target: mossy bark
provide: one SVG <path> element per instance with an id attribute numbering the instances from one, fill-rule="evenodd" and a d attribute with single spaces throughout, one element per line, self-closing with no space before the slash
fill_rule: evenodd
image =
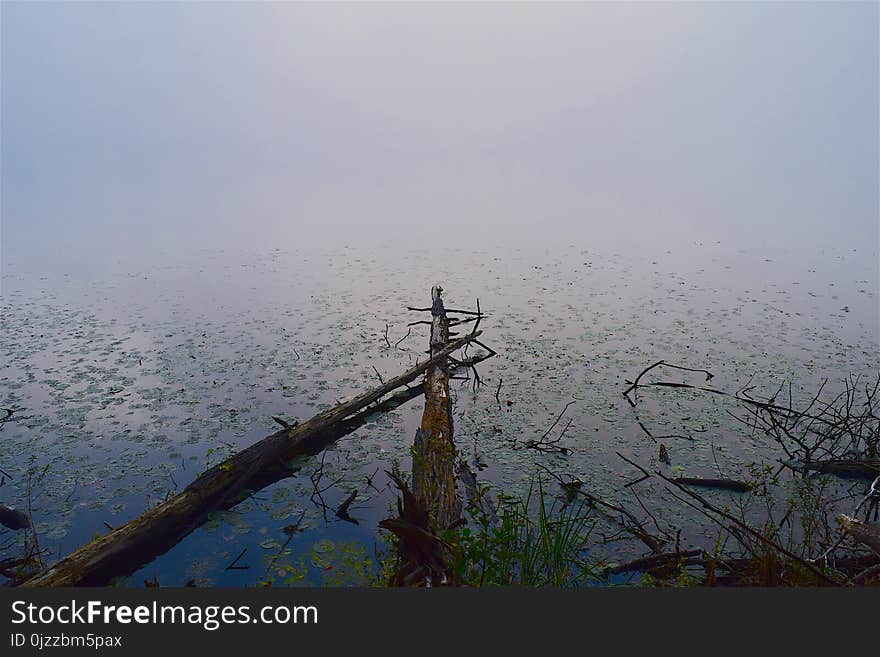
<path id="1" fill-rule="evenodd" d="M 457 492 L 455 471 L 456 451 L 454 440 L 452 405 L 449 386 L 449 364 L 447 358 L 438 359 L 427 369 L 425 377 L 425 407 L 420 427 L 416 433 L 413 450 L 413 492 L 420 505 L 428 511 L 431 532 L 439 534 L 459 519 L 461 514 L 461 502 Z M 449 343 L 449 322 L 441 296 L 443 290 L 437 286 L 432 289 L 432 317 L 430 347 L 432 359 L 446 350 Z"/>

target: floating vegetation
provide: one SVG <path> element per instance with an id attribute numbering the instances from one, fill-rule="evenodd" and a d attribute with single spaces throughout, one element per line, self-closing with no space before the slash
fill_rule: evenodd
<path id="1" fill-rule="evenodd" d="M 404 308 L 433 276 L 421 253 L 359 253 L 353 248 L 343 253 L 295 254 L 281 250 L 248 258 L 246 268 L 229 255 L 205 258 L 196 277 L 190 264 L 159 262 L 149 269 L 92 278 L 7 270 L 3 282 L 0 382 L 0 408 L 22 409 L 0 427 L 0 467 L 9 474 L 0 490 L 2 502 L 20 507 L 27 501 L 23 475 L 30 460 L 50 468 L 32 509 L 43 548 L 60 555 L 151 507 L 193 481 L 210 463 L 278 428 L 271 417 L 306 418 L 360 392 L 363 380 L 404 370 L 424 357 L 424 336 L 417 327 L 400 343 L 412 318 Z M 491 342 L 501 354 L 479 370 L 486 385 L 474 394 L 471 381 L 451 381 L 458 448 L 485 465 L 480 477 L 510 492 L 525 494 L 538 464 L 579 475 L 597 495 L 612 495 L 630 473 L 614 452 L 623 449 L 642 465 L 658 461 L 657 446 L 644 436 L 621 394 L 625 379 L 660 357 L 710 367 L 721 387 L 735 389 L 751 380 L 757 394 L 771 394 L 781 380 L 796 379 L 795 396 L 806 400 L 824 378 L 839 382 L 850 373 L 871 374 L 879 370 L 875 271 L 847 268 L 818 253 L 811 258 L 776 252 L 771 263 L 761 255 L 705 247 L 682 253 L 623 254 L 572 247 L 555 252 L 450 252 L 440 254 L 449 265 L 446 286 L 460 300 L 491 299 Z M 230 551 L 262 552 L 261 542 L 286 540 L 280 529 L 305 511 L 304 534 L 287 547 L 304 553 L 317 532 L 369 542 L 395 493 L 380 473 L 370 499 L 357 513 L 361 526 L 324 518 L 309 500 L 315 457 L 298 462 L 290 478 L 260 493 L 245 512 L 219 516 L 155 564 L 162 581 L 186 582 L 191 565 L 212 552 L 216 533 L 229 537 Z M 700 395 L 657 389 L 638 408 L 642 422 L 679 437 L 665 440 L 675 477 L 717 477 L 716 461 L 732 473 L 769 458 L 769 446 L 728 414 L 729 405 Z M 336 508 L 353 489 L 365 490 L 367 477 L 394 461 L 407 463 L 420 409 L 405 406 L 376 418 L 336 443 L 326 459 L 336 485 L 325 493 L 326 505 Z M 555 452 L 517 448 L 540 439 L 560 410 L 574 399 L 550 440 L 571 420 Z M 247 571 L 224 572 L 221 561 L 196 570 L 211 581 L 241 583 Z"/>

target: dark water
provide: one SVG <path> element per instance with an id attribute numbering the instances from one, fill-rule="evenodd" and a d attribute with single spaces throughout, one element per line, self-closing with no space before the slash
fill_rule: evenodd
<path id="1" fill-rule="evenodd" d="M 207 467 L 278 428 L 271 416 L 303 419 L 377 384 L 374 367 L 386 378 L 411 366 L 427 347 L 426 327 L 418 327 L 397 347 L 386 346 L 402 338 L 415 317 L 405 306 L 428 304 L 431 284 L 442 283 L 451 307 L 483 307 L 484 341 L 500 353 L 478 369 L 485 386 L 474 392 L 471 381 L 455 381 L 456 440 L 463 457 L 486 463 L 478 475 L 497 491 L 524 492 L 539 465 L 581 477 L 595 493 L 617 500 L 633 472 L 614 452 L 646 464 L 657 464 L 656 446 L 646 438 L 624 398 L 625 380 L 658 359 L 714 372 L 714 386 L 733 392 L 754 376 L 755 394 L 771 394 L 782 381 L 792 380 L 796 398 L 808 398 L 826 377 L 831 394 L 849 373 L 870 377 L 880 371 L 876 245 L 858 251 L 827 246 L 741 249 L 717 243 L 676 243 L 663 248 L 598 246 L 585 239 L 559 247 L 366 248 L 233 250 L 135 257 L 62 266 L 8 257 L 3 269 L 0 404 L 20 410 L 0 430 L 0 467 L 10 475 L 0 489 L 0 501 L 26 507 L 29 488 L 40 544 L 58 557 L 129 519 L 185 486 Z M 411 443 L 422 405 L 416 400 L 346 436 L 325 453 L 321 486 L 327 507 L 335 508 L 353 489 L 360 493 L 351 511 L 359 525 L 341 521 L 312 502 L 312 476 L 323 457 L 301 458 L 299 471 L 211 521 L 128 581 L 133 586 L 155 575 L 163 584 L 252 585 L 279 567 L 270 560 L 288 536 L 281 529 L 302 519 L 290 543 L 294 559 L 305 558 L 315 582 L 333 580 L 326 566 L 342 553 L 369 560 L 377 540 L 376 522 L 390 514 L 394 496 L 384 471 L 396 463 L 408 471 Z M 688 436 L 668 441 L 673 472 L 691 476 L 743 475 L 751 464 L 777 458 L 771 448 L 728 414 L 731 405 L 680 391 L 642 393 L 638 417 L 659 432 Z M 543 453 L 524 448 L 525 441 L 539 437 L 572 400 L 553 436 L 571 419 L 561 443 L 571 454 Z M 658 378 L 700 383 L 702 377 L 667 371 Z M 667 508 L 660 490 L 645 495 L 656 508 Z M 247 547 L 237 570 L 224 569 Z"/>

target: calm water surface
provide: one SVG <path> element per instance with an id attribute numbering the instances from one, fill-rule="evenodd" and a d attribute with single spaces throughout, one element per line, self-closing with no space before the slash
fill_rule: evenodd
<path id="1" fill-rule="evenodd" d="M 385 345 L 402 339 L 415 316 L 406 305 L 428 305 L 430 285 L 442 283 L 450 306 L 472 308 L 478 297 L 485 312 L 483 340 L 500 354 L 479 367 L 484 386 L 474 392 L 471 381 L 456 381 L 456 439 L 463 458 L 485 465 L 477 475 L 497 491 L 525 492 L 538 464 L 582 478 L 595 493 L 631 503 L 621 486 L 634 476 L 616 453 L 656 466 L 656 447 L 642 432 L 622 395 L 626 380 L 657 359 L 713 371 L 715 386 L 733 392 L 754 376 L 755 394 L 771 394 L 784 380 L 793 380 L 796 397 L 807 398 L 826 377 L 831 391 L 850 373 L 870 377 L 880 371 L 876 247 L 859 250 L 822 247 L 739 249 L 725 244 L 692 242 L 662 247 L 613 248 L 582 241 L 557 247 L 364 248 L 234 250 L 112 258 L 100 263 L 58 265 L 9 257 L 3 266 L 0 398 L 3 407 L 22 409 L 0 429 L 0 468 L 10 475 L 0 489 L 0 501 L 26 507 L 28 483 L 41 544 L 56 558 L 133 517 L 183 487 L 210 465 L 277 429 L 272 416 L 303 419 L 377 384 L 374 367 L 387 379 L 423 358 L 428 327 L 417 327 L 396 348 Z M 155 575 L 164 585 L 197 584 L 250 585 L 264 577 L 289 525 L 303 518 L 290 544 L 295 556 L 327 553 L 350 541 L 373 553 L 377 521 L 389 515 L 395 496 L 383 471 L 398 462 L 405 471 L 422 404 L 416 400 L 343 438 L 324 454 L 323 500 L 333 509 L 355 488 L 359 494 L 351 512 L 360 524 L 342 522 L 309 500 L 321 457 L 301 458 L 298 471 L 210 522 L 127 581 L 134 586 Z M 750 463 L 772 462 L 778 455 L 728 414 L 734 406 L 679 391 L 642 392 L 638 416 L 656 432 L 685 436 L 668 440 L 673 472 L 694 476 L 745 476 Z M 571 450 L 569 455 L 542 453 L 522 446 L 542 434 L 572 400 L 553 436 L 571 419 L 560 444 Z M 666 508 L 662 490 L 647 483 L 643 496 L 655 508 Z M 701 376 L 657 372 L 659 378 L 701 383 Z M 224 568 L 247 547 L 238 571 Z M 680 509 L 665 509 L 674 520 Z"/>

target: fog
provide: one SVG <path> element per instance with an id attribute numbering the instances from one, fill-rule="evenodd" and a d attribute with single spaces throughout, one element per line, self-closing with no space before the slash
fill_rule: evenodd
<path id="1" fill-rule="evenodd" d="M 444 429 L 443 459 L 452 443 L 485 499 L 536 500 L 553 471 L 588 483 L 594 494 L 620 500 L 641 464 L 676 477 L 728 477 L 760 484 L 760 497 L 728 498 L 765 534 L 776 526 L 757 511 L 797 503 L 790 537 L 801 556 L 823 552 L 821 519 L 854 512 L 864 491 L 822 478 L 814 489 L 791 485 L 780 462 L 869 458 L 871 421 L 849 423 L 842 438 L 829 409 L 856 400 L 880 373 L 878 2 L 425 3 L 0 2 L 0 409 L 1 501 L 27 511 L 31 529 L 0 541 L 0 556 L 27 573 L 33 556 L 60 557 L 140 515 L 205 473 L 226 471 L 221 460 L 278 431 L 279 418 L 302 423 L 422 363 L 431 337 L 412 307 L 428 306 L 438 283 L 449 308 L 481 310 L 480 339 L 465 355 L 498 351 L 478 369 L 460 369 L 443 391 L 455 424 Z M 395 555 L 378 528 L 399 493 L 381 472 L 410 469 L 426 400 L 416 398 L 388 413 L 372 405 L 357 432 L 296 457 L 289 473 L 244 503 L 210 515 L 200 530 L 117 584 L 174 586 L 361 585 L 384 579 Z M 578 584 L 630 582 L 584 576 L 640 557 L 639 542 L 613 539 L 578 549 L 566 527 L 592 528 L 595 520 L 567 512 L 549 523 L 572 549 L 572 558 L 530 568 Z M 681 549 L 701 548 L 735 564 L 747 556 L 731 540 L 720 555 L 717 526 L 685 508 L 658 481 L 645 487 L 655 527 L 681 527 Z M 789 404 L 826 418 L 777 413 L 786 433 L 831 425 L 834 439 L 815 449 L 783 443 L 732 395 Z M 641 379 L 637 408 L 621 392 L 657 361 L 676 366 L 651 370 Z M 838 550 L 834 577 L 857 577 Z M 674 581 L 698 583 L 698 572 L 681 569 Z M 266 486 L 262 475 L 234 480 Z"/>
<path id="2" fill-rule="evenodd" d="M 396 240 L 404 247 L 431 239 L 454 244 L 651 243 L 656 240 L 728 242 L 762 246 L 831 244 L 874 251 L 878 241 L 878 7 L 877 3 L 494 4 L 365 4 L 87 3 L 2 3 L 2 254 L 44 260 L 115 257 L 161 249 L 306 247 Z"/>

